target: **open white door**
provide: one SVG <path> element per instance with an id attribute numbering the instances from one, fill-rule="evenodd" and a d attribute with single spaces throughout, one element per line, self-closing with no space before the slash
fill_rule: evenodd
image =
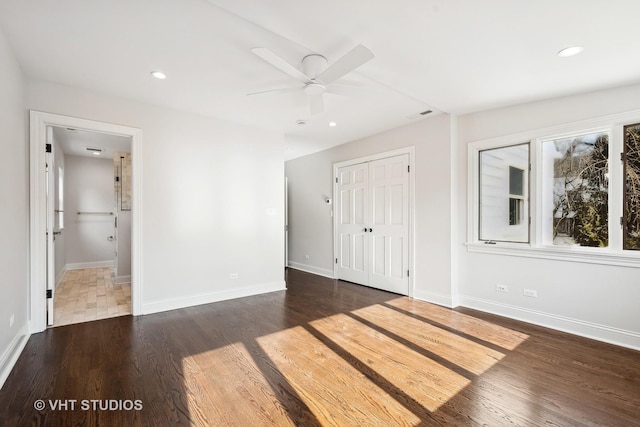
<path id="1" fill-rule="evenodd" d="M 285 234 L 284 239 L 285 239 L 284 244 L 285 249 L 284 258 L 284 264 L 285 268 L 288 267 L 288 251 L 289 253 L 288 244 L 288 187 L 288 177 L 285 177 L 284 200 L 285 200 L 284 211 L 285 224 L 284 225 Z"/>
<path id="2" fill-rule="evenodd" d="M 55 198 L 55 185 L 53 143 L 53 130 L 51 126 L 47 126 L 46 135 L 46 141 L 45 188 L 46 198 L 46 279 L 47 301 L 47 325 L 50 326 L 54 324 L 54 304 L 55 282 L 54 224 L 55 218 L 54 208 Z"/>

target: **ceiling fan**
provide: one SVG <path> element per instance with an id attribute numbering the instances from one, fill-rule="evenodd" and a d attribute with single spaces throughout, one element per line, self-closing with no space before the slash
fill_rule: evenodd
<path id="1" fill-rule="evenodd" d="M 327 92 L 331 94 L 332 90 L 327 90 L 327 86 L 372 59 L 376 55 L 363 45 L 358 45 L 328 67 L 327 58 L 318 54 L 312 54 L 305 56 L 302 60 L 302 72 L 298 69 L 268 49 L 263 47 L 252 48 L 251 51 L 262 59 L 286 74 L 305 84 L 300 88 L 287 88 L 255 92 L 247 95 L 254 95 L 277 92 L 287 92 L 303 90 L 307 94 L 311 114 L 318 114 L 324 111 L 323 93 Z"/>

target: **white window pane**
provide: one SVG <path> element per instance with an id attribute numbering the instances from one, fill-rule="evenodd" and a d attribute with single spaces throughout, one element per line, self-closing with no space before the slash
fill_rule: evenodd
<path id="1" fill-rule="evenodd" d="M 529 242 L 529 208 L 528 181 L 529 159 L 529 143 L 486 150 L 479 152 L 480 189 L 480 197 L 479 218 L 480 222 L 479 239 L 487 241 Z"/>

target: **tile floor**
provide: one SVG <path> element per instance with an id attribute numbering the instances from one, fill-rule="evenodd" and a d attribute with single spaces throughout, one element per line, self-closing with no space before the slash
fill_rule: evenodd
<path id="1" fill-rule="evenodd" d="M 130 283 L 114 284 L 113 268 L 90 268 L 92 269 L 71 270 L 67 271 L 55 291 L 54 306 L 54 326 L 58 326 L 84 322 L 131 314 L 131 288 Z"/>

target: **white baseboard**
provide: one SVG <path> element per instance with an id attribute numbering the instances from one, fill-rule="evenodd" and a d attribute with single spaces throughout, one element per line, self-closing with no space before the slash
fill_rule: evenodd
<path id="1" fill-rule="evenodd" d="M 506 317 L 561 331 L 588 338 L 640 351 L 640 333 L 616 328 L 534 310 L 500 303 L 493 301 L 467 296 L 460 296 L 460 305 L 466 307 Z"/>
<path id="2" fill-rule="evenodd" d="M 126 275 L 128 276 L 120 276 L 116 277 L 115 283 L 119 284 L 120 283 L 130 283 L 131 281 L 131 275 Z"/>
<path id="3" fill-rule="evenodd" d="M 454 308 L 453 301 L 451 295 L 449 295 L 419 290 L 415 290 L 414 293 L 413 298 L 431 303 L 449 308 Z"/>
<path id="4" fill-rule="evenodd" d="M 330 270 L 301 263 L 290 261 L 288 261 L 288 266 L 291 268 L 302 271 L 314 274 L 333 279 L 334 278 L 334 274 L 333 270 Z"/>
<path id="5" fill-rule="evenodd" d="M 28 323 L 26 323 L 18 332 L 9 345 L 5 350 L 0 357 L 0 389 L 2 388 L 25 346 L 30 336 Z"/>
<path id="6" fill-rule="evenodd" d="M 147 302 L 143 304 L 142 310 L 142 314 L 149 314 L 201 305 L 238 298 L 257 295 L 277 291 L 281 291 L 286 290 L 286 285 L 284 281 L 267 283 L 237 288 L 216 292 L 207 293 L 191 296 L 172 299 L 166 299 Z"/>
<path id="7" fill-rule="evenodd" d="M 70 263 L 66 264 L 65 269 L 68 270 L 73 270 L 93 268 L 114 267 L 114 260 L 108 260 L 106 261 L 85 262 L 79 263 Z"/>

